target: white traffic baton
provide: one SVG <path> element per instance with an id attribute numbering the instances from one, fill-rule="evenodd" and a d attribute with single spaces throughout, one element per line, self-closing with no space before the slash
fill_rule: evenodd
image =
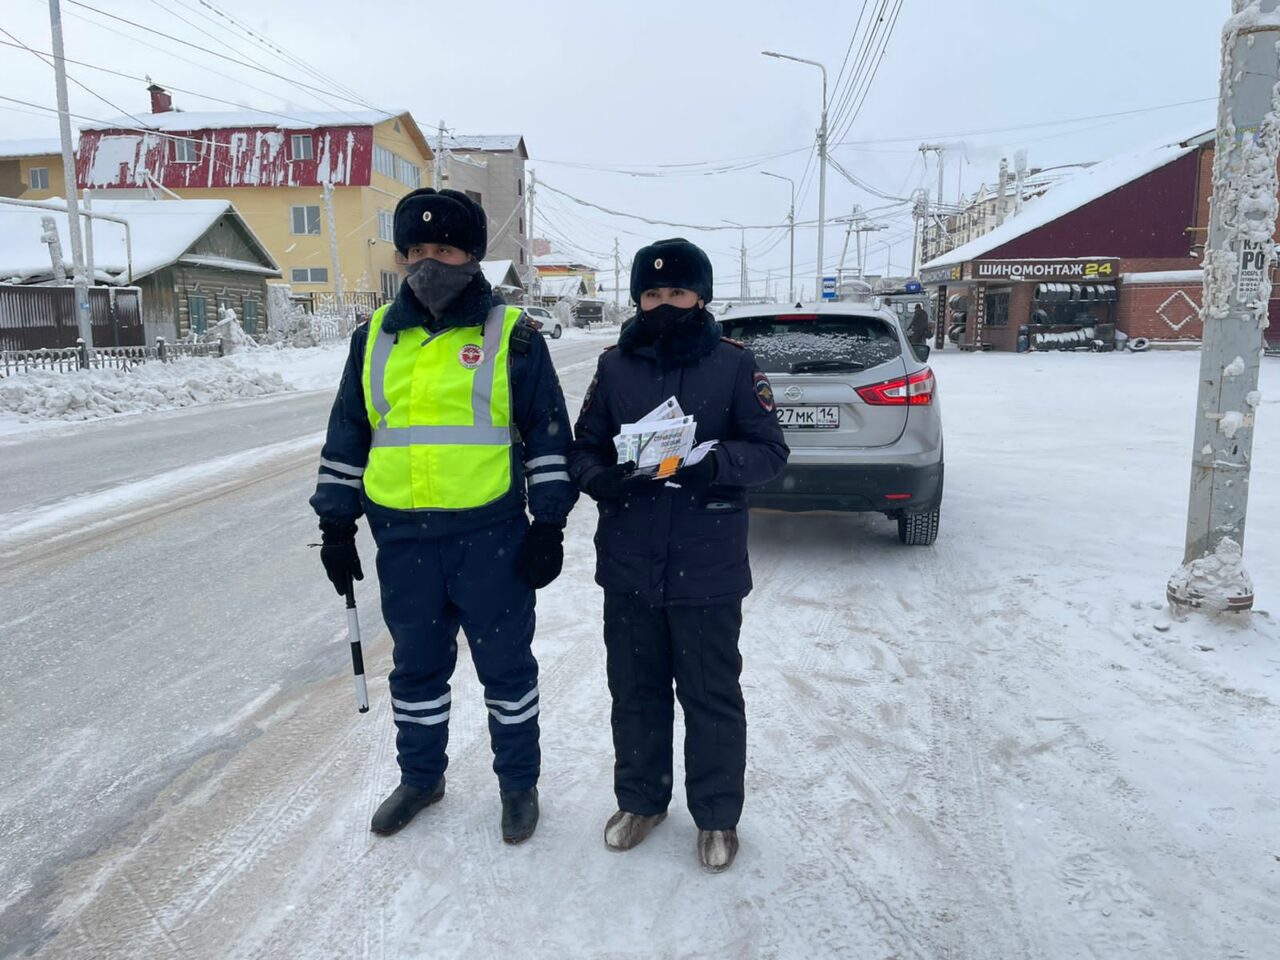
<path id="1" fill-rule="evenodd" d="M 362 713 L 369 711 L 369 705 L 363 660 L 359 623 L 354 593 L 354 582 L 349 578 L 346 593 L 346 607 L 349 637 L 355 682 L 358 711 Z"/>

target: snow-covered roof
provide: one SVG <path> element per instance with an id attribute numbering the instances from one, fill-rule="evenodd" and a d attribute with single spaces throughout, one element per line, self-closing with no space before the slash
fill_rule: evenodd
<path id="1" fill-rule="evenodd" d="M 481 262 L 481 268 L 485 278 L 493 288 L 501 286 L 523 289 L 523 285 L 511 259 L 503 260 L 487 260 Z"/>
<path id="2" fill-rule="evenodd" d="M 542 276 L 540 280 L 541 297 L 554 297 L 561 298 L 575 296 L 585 291 L 585 280 L 579 276 Z"/>
<path id="3" fill-rule="evenodd" d="M 360 110 L 319 112 L 284 109 L 277 113 L 246 109 L 221 111 L 168 111 L 161 113 L 143 113 L 112 118 L 106 121 L 81 124 L 80 130 L 135 129 L 146 129 L 167 132 L 248 127 L 259 128 L 263 127 L 290 130 L 340 126 L 372 126 L 402 115 L 408 111 L 391 112 Z"/>
<path id="4" fill-rule="evenodd" d="M 130 226 L 134 281 L 178 261 L 220 218 L 229 215 L 237 219 L 250 236 L 254 236 L 228 200 L 108 200 L 95 198 L 92 207 L 94 214 L 106 214 L 127 220 Z M 10 279 L 27 280 L 51 275 L 52 270 L 48 247 L 43 241 L 42 217 L 52 215 L 61 243 L 64 263 L 70 268 L 71 259 L 65 201 L 56 198 L 40 202 L 41 209 L 0 204 L 0 283 Z M 92 224 L 95 268 L 99 278 L 124 282 L 128 265 L 124 225 L 95 219 Z M 280 272 L 261 243 L 263 260 L 271 264 L 273 276 Z M 239 265 L 239 261 L 229 261 L 221 266 Z"/>
<path id="5" fill-rule="evenodd" d="M 446 148 L 454 151 L 463 152 L 471 151 L 482 152 L 513 152 L 521 149 L 523 145 L 522 135 L 514 134 L 507 135 L 455 135 L 446 137 Z"/>
<path id="6" fill-rule="evenodd" d="M 1187 270 L 1140 272 L 1125 273 L 1120 276 L 1123 283 L 1130 284 L 1169 284 L 1202 283 L 1204 275 L 1203 269 L 1191 269 Z"/>
<path id="7" fill-rule="evenodd" d="M 24 139 L 0 140 L 0 158 L 11 158 L 31 156 L 47 156 L 61 153 L 61 141 L 57 138 L 42 138 L 38 139 Z"/>
<path id="8" fill-rule="evenodd" d="M 1051 222 L 1176 160 L 1196 149 L 1193 137 L 1170 141 L 1164 140 L 1092 165 L 1071 177 L 1056 183 L 1042 195 L 1026 202 L 1022 211 L 994 230 L 921 265 L 921 269 L 963 263 L 977 258 L 1009 242 Z"/>
<path id="9" fill-rule="evenodd" d="M 548 254 L 538 255 L 533 258 L 534 265 L 538 267 L 578 267 L 596 271 L 596 266 L 584 262 L 580 257 L 575 257 L 569 254 L 554 252 Z"/>

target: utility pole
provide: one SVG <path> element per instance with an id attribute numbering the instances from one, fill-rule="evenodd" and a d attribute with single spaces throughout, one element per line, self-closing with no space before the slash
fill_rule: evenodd
<path id="1" fill-rule="evenodd" d="M 787 181 L 790 185 L 791 191 L 791 197 L 788 218 L 790 246 L 788 302 L 795 302 L 795 281 L 794 274 L 795 252 L 795 181 L 788 177 L 764 171 L 760 171 L 764 175 Z"/>
<path id="2" fill-rule="evenodd" d="M 530 294 L 536 302 L 540 297 L 540 274 L 536 265 L 535 197 L 536 191 L 536 170 L 529 169 L 529 184 L 526 192 L 528 208 L 528 232 L 530 255 Z"/>
<path id="3" fill-rule="evenodd" d="M 1224 27 L 1219 111 L 1213 170 L 1212 212 L 1205 256 L 1203 331 L 1184 562 L 1168 581 L 1167 596 L 1174 608 L 1241 611 L 1253 608 L 1253 584 L 1242 563 L 1255 417 L 1260 399 L 1257 388 L 1275 257 L 1274 238 L 1280 206 L 1277 161 L 1280 156 L 1280 121 L 1275 112 L 1276 92 L 1280 79 L 1280 23 L 1276 18 L 1280 0 L 1233 0 L 1233 14 Z"/>
<path id="4" fill-rule="evenodd" d="M 747 266 L 747 252 L 745 244 L 745 228 L 741 232 L 740 261 L 740 294 L 741 302 L 745 303 L 749 296 L 749 290 Z"/>
<path id="5" fill-rule="evenodd" d="M 822 73 L 822 106 L 818 139 L 819 171 L 819 203 L 815 299 L 820 300 L 822 296 L 822 284 L 824 272 L 825 198 L 826 186 L 828 119 L 827 74 L 824 65 L 819 62 L 770 51 L 762 51 L 763 55 L 778 59 L 788 60 L 818 67 Z"/>
<path id="6" fill-rule="evenodd" d="M 916 225 L 913 231 L 913 245 L 911 265 L 911 275 L 916 276 L 918 268 L 920 248 L 924 223 L 928 215 L 928 207 L 929 199 L 927 190 L 919 189 L 913 193 L 913 205 L 912 214 Z"/>
<path id="7" fill-rule="evenodd" d="M 76 184 L 76 164 L 71 134 L 62 27 L 59 0 L 49 0 L 49 8 L 55 72 L 55 80 L 68 219 L 68 233 L 71 246 L 73 263 L 73 281 L 78 331 L 88 353 L 91 357 L 94 351 L 89 300 L 89 280 L 86 276 Z"/>
<path id="8" fill-rule="evenodd" d="M 437 144 L 433 160 L 433 185 L 437 191 L 443 189 L 447 186 L 448 176 L 444 161 L 445 157 L 444 139 L 446 131 L 445 121 L 440 120 L 438 128 Z"/>
<path id="9" fill-rule="evenodd" d="M 619 300 L 620 276 L 620 261 L 619 242 L 617 237 L 615 237 L 613 254 L 614 256 L 614 274 L 615 284 L 614 288 L 615 298 L 615 306 L 620 305 Z"/>
<path id="10" fill-rule="evenodd" d="M 92 219 L 92 204 L 91 193 L 90 189 L 85 189 L 83 198 L 84 202 L 84 210 L 86 218 L 84 240 L 85 240 L 86 270 L 90 283 L 95 282 L 96 274 L 94 252 L 94 231 Z"/>
<path id="11" fill-rule="evenodd" d="M 335 216 L 332 196 L 333 190 L 332 183 L 327 180 L 322 183 L 322 197 L 325 206 L 329 240 L 331 263 L 334 279 L 334 288 L 336 304 L 340 312 L 345 309 L 345 293 L 339 258 Z"/>

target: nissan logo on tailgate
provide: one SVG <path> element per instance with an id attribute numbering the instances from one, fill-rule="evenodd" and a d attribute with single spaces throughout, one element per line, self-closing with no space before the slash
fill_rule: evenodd
<path id="1" fill-rule="evenodd" d="M 786 388 L 784 392 L 784 399 L 791 401 L 798 401 L 804 396 L 803 388 L 793 385 Z"/>

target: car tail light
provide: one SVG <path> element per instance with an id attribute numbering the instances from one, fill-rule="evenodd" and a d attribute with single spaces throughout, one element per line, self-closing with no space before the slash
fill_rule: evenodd
<path id="1" fill-rule="evenodd" d="M 903 378 L 898 378 L 863 387 L 857 388 L 857 392 L 864 402 L 873 405 L 928 405 L 932 403 L 936 384 L 935 379 L 930 368 L 926 368 Z"/>

